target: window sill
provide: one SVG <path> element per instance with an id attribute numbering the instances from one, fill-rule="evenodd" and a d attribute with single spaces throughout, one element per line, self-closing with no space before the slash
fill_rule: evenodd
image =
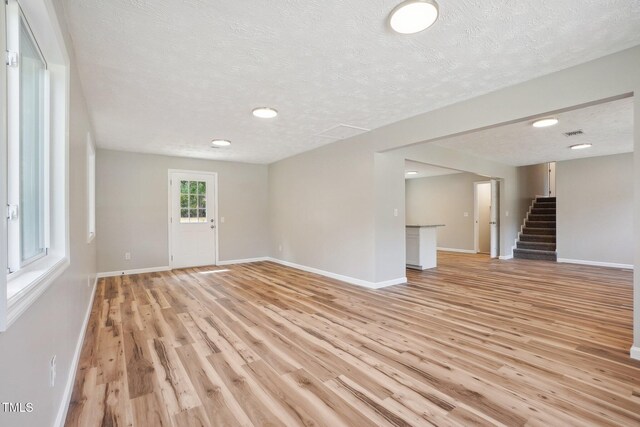
<path id="1" fill-rule="evenodd" d="M 8 301 L 6 326 L 8 327 L 24 313 L 53 282 L 57 278 L 66 270 L 70 263 L 68 257 L 50 255 L 40 261 L 35 263 L 17 276 L 9 278 L 7 285 L 7 295 Z"/>

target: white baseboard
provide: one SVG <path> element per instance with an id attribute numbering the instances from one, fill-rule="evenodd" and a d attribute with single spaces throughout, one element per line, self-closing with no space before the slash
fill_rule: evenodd
<path id="1" fill-rule="evenodd" d="M 87 309 L 75 350 L 64 391 L 62 401 L 57 414 L 54 426 L 59 427 L 63 427 L 65 422 L 71 398 L 77 370 L 85 336 L 86 330 L 90 317 L 97 287 L 98 276 L 94 280 L 92 292 Z"/>
<path id="2" fill-rule="evenodd" d="M 475 254 L 478 253 L 474 250 L 463 249 L 449 248 L 437 247 L 438 252 L 439 251 L 449 252 L 466 253 L 471 254 Z"/>
<path id="3" fill-rule="evenodd" d="M 630 357 L 633 359 L 640 360 L 640 347 L 636 346 L 632 346 L 630 350 Z"/>
<path id="4" fill-rule="evenodd" d="M 101 278 L 125 275 L 137 274 L 159 272 L 172 270 L 169 266 L 162 266 L 160 267 L 155 267 L 136 269 L 126 270 L 122 270 L 107 272 L 103 272 L 97 273 L 97 278 Z"/>
<path id="5" fill-rule="evenodd" d="M 355 285 L 371 289 L 378 289 L 394 285 L 407 283 L 406 277 L 397 278 L 381 282 L 372 282 L 359 279 L 334 273 L 282 260 L 274 258 L 269 258 L 268 260 L 282 265 L 308 272 L 317 274 L 334 279 Z"/>
<path id="6" fill-rule="evenodd" d="M 562 258 L 558 258 L 557 261 L 559 263 L 567 263 L 584 265 L 604 267 L 626 269 L 634 269 L 634 264 L 622 264 L 618 263 L 602 262 L 583 260 L 570 259 Z"/>
<path id="7" fill-rule="evenodd" d="M 510 255 L 499 256 L 499 259 L 502 260 L 508 260 L 513 259 L 513 255 L 512 254 Z"/>
<path id="8" fill-rule="evenodd" d="M 230 260 L 218 261 L 217 265 L 220 266 L 225 265 L 240 264 L 258 262 L 268 261 L 271 259 L 268 257 L 258 257 L 256 258 L 238 259 L 234 260 Z"/>

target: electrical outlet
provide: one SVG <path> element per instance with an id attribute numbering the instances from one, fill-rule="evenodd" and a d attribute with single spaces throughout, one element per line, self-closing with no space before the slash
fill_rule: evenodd
<path id="1" fill-rule="evenodd" d="M 220 217 L 220 223 L 224 223 L 225 221 L 225 217 Z"/>
<path id="2" fill-rule="evenodd" d="M 126 252 L 125 255 L 125 260 L 131 260 L 131 256 L 130 252 Z"/>
<path id="3" fill-rule="evenodd" d="M 398 213 L 398 209 L 396 207 L 393 212 L 395 218 L 396 216 L 397 218 L 399 211 Z"/>
<path id="4" fill-rule="evenodd" d="M 464 215 L 462 216 L 467 217 L 469 216 L 469 213 L 468 212 L 464 212 Z"/>
<path id="5" fill-rule="evenodd" d="M 50 387 L 54 387 L 55 386 L 56 374 L 56 355 L 53 355 L 53 356 L 50 361 L 50 376 L 49 381 Z"/>
<path id="6" fill-rule="evenodd" d="M 281 243 L 278 247 L 278 251 L 281 252 L 282 252 L 282 245 Z"/>

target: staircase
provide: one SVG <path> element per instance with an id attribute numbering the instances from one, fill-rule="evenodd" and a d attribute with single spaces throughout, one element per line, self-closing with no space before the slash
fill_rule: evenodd
<path id="1" fill-rule="evenodd" d="M 514 251 L 514 258 L 555 261 L 557 260 L 556 249 L 556 197 L 538 197 L 534 201 L 526 218 Z"/>

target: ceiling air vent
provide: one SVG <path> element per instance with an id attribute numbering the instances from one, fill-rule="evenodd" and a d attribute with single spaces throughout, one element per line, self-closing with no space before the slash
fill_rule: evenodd
<path id="1" fill-rule="evenodd" d="M 369 131 L 369 129 L 359 127 L 345 124 L 340 124 L 333 127 L 315 135 L 315 136 L 328 139 L 334 140 L 340 140 L 352 137 Z"/>
<path id="2" fill-rule="evenodd" d="M 585 133 L 580 129 L 574 131 L 566 132 L 563 134 L 567 137 L 571 137 L 581 135 Z"/>

